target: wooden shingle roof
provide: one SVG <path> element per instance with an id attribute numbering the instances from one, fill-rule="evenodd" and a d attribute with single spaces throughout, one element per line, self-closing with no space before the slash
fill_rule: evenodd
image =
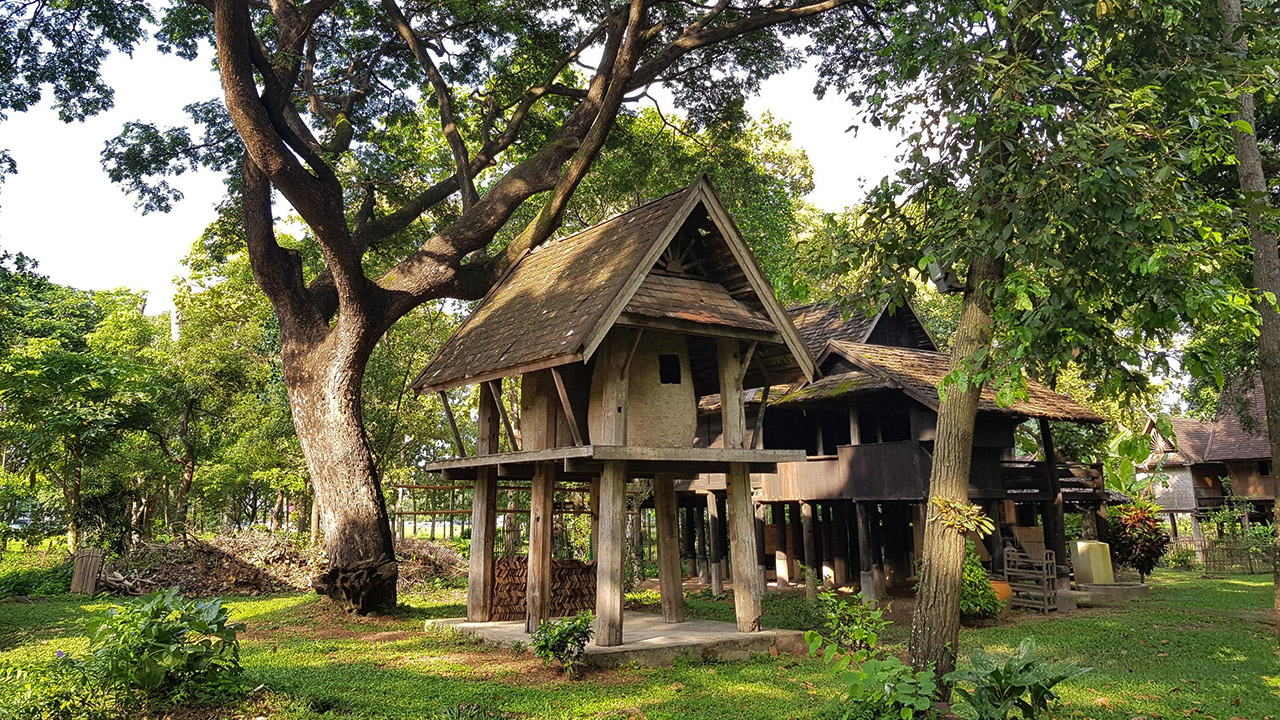
<path id="1" fill-rule="evenodd" d="M 848 318 L 843 317 L 840 308 L 833 304 L 820 302 L 788 308 L 787 312 L 810 352 L 816 358 L 822 354 L 828 340 L 841 340 L 859 343 L 865 342 L 872 330 L 879 315 L 871 316 L 858 312 L 851 313 Z"/>
<path id="2" fill-rule="evenodd" d="M 1152 453 L 1141 465 L 1146 468 L 1161 468 L 1184 467 L 1204 462 L 1214 427 L 1214 423 L 1182 417 L 1171 417 L 1176 442 L 1165 437 L 1156 429 L 1154 420 L 1148 420 L 1145 433 L 1151 437 Z"/>
<path id="3" fill-rule="evenodd" d="M 418 393 L 516 375 L 525 372 L 589 359 L 610 328 L 622 317 L 658 319 L 687 325 L 722 326 L 771 333 L 777 349 L 758 353 L 761 368 L 768 362 L 781 381 L 814 376 L 813 360 L 705 176 L 687 187 L 572 235 L 540 245 L 523 256 L 494 287 L 411 385 Z M 716 272 L 731 273 L 731 288 L 714 279 L 655 272 L 655 263 L 679 232 L 681 238 L 694 234 L 715 254 Z"/>
<path id="4" fill-rule="evenodd" d="M 895 383 L 918 401 L 936 410 L 939 405 L 938 388 L 950 372 L 950 357 L 945 353 L 922 350 L 855 343 L 834 340 L 829 343 L 819 363 L 834 352 L 863 370 Z M 994 389 L 984 387 L 979 404 L 980 411 L 1001 413 L 1029 417 L 1087 423 L 1103 423 L 1105 418 L 1065 396 L 1057 393 L 1030 379 L 1027 384 L 1028 399 L 1006 406 L 998 405 Z"/>
<path id="5" fill-rule="evenodd" d="M 1265 397 L 1260 378 L 1256 375 L 1244 386 L 1243 408 L 1229 407 L 1232 403 L 1225 401 L 1219 403 L 1223 407 L 1213 425 L 1211 436 L 1203 457 L 1205 462 L 1223 462 L 1239 460 L 1257 460 L 1271 458 L 1271 452 L 1266 427 Z M 1242 391 L 1237 385 L 1236 393 Z M 1245 417 L 1241 417 L 1241 409 Z"/>

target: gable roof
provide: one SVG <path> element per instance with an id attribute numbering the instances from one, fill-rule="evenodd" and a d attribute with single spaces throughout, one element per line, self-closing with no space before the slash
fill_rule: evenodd
<path id="1" fill-rule="evenodd" d="M 1183 467 L 1203 463 L 1213 431 L 1213 423 L 1184 417 L 1172 417 L 1171 421 L 1176 441 L 1167 438 L 1156 429 L 1154 419 L 1149 419 L 1143 433 L 1151 437 L 1152 453 L 1142 464 L 1144 468 L 1167 467 Z"/>
<path id="2" fill-rule="evenodd" d="M 757 353 L 759 367 L 768 362 L 779 380 L 813 377 L 814 362 L 705 175 L 687 187 L 574 234 L 533 247 L 496 284 L 411 385 L 418 392 L 444 389 L 577 361 L 587 361 L 622 314 L 699 325 L 716 325 L 775 332 L 782 342 L 781 352 Z M 714 246 L 718 266 L 732 266 L 733 286 L 689 276 L 655 275 L 651 269 L 679 232 Z"/>
<path id="3" fill-rule="evenodd" d="M 1259 377 L 1255 375 L 1244 388 L 1243 408 L 1248 419 L 1248 430 L 1236 407 L 1224 407 L 1213 424 L 1212 431 L 1203 459 L 1207 462 L 1222 462 L 1236 460 L 1266 459 L 1272 457 L 1266 427 L 1265 394 Z"/>
<path id="4" fill-rule="evenodd" d="M 812 355 L 816 358 L 822 354 L 828 340 L 839 340 L 857 343 L 868 343 L 877 325 L 887 317 L 900 317 L 911 327 L 917 344 L 921 349 L 936 350 L 936 345 L 908 303 L 890 310 L 888 302 L 873 316 L 853 310 L 846 316 L 839 304 L 828 302 L 819 302 L 788 308 L 787 312 Z"/>
<path id="5" fill-rule="evenodd" d="M 950 371 L 950 355 L 940 352 L 865 344 L 833 340 L 819 359 L 820 366 L 829 356 L 838 355 L 867 373 L 894 383 L 909 395 L 926 406 L 936 410 L 939 404 L 938 388 Z M 997 403 L 994 389 L 984 387 L 979 402 L 979 411 L 1085 423 L 1101 423 L 1107 421 L 1103 417 L 1063 395 L 1056 393 L 1037 382 L 1028 379 L 1027 388 L 1028 399 L 1004 407 Z"/>

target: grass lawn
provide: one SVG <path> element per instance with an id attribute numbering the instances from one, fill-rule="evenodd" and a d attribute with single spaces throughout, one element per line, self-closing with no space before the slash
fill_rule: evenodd
<path id="1" fill-rule="evenodd" d="M 439 718 L 463 703 L 540 718 L 617 717 L 678 718 L 816 718 L 832 716 L 838 685 L 817 662 L 805 659 L 763 658 L 748 662 L 590 673 L 583 681 L 568 681 L 543 668 L 530 655 L 482 646 L 444 631 L 423 632 L 426 618 L 462 615 L 462 593 L 448 591 L 410 597 L 392 618 L 353 618 L 333 612 L 325 602 L 305 595 L 230 599 L 234 618 L 250 626 L 243 637 L 244 664 L 252 680 L 266 688 L 241 714 L 277 718 Z M 1280 665 L 1268 620 L 1271 597 L 1270 577 L 1248 576 L 1206 581 L 1188 573 L 1162 572 L 1156 576 L 1151 599 L 1118 609 L 1084 611 L 1064 617 L 1016 615 L 1017 624 L 964 631 L 962 653 L 981 646 L 992 652 L 1009 652 L 1023 636 L 1036 638 L 1042 657 L 1091 665 L 1096 670 L 1065 687 L 1054 717 L 1105 720 L 1160 719 L 1264 720 L 1280 714 Z M 57 651 L 84 652 L 84 622 L 114 601 L 64 598 L 0 601 L 0 661 L 19 663 L 45 660 Z M 802 602 L 770 600 L 764 622 L 784 627 L 806 616 Z M 733 612 L 727 602 L 692 597 L 690 615 L 710 618 Z"/>

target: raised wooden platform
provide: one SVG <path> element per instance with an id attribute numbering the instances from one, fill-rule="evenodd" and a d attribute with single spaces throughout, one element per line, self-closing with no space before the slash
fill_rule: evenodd
<path id="1" fill-rule="evenodd" d="M 561 464 L 564 475 L 598 476 L 605 461 L 627 460 L 627 475 L 631 477 L 649 477 L 658 472 L 682 475 L 696 475 L 702 473 L 726 473 L 731 464 L 746 463 L 752 473 L 776 473 L 778 464 L 805 461 L 804 450 L 644 447 L 601 445 L 583 445 L 464 457 L 434 462 L 424 468 L 429 471 L 443 471 L 448 478 L 474 478 L 475 468 L 496 466 L 500 477 L 531 477 L 537 464 L 552 462 Z"/>
<path id="2" fill-rule="evenodd" d="M 660 615 L 627 611 L 624 615 L 622 645 L 607 647 L 588 644 L 583 662 L 588 667 L 611 668 L 635 664 L 652 667 L 667 666 L 679 660 L 703 661 L 708 660 L 730 661 L 747 660 L 753 655 L 783 653 L 801 656 L 807 653 L 802 632 L 793 630 L 767 630 L 751 633 L 740 633 L 733 623 L 704 620 L 690 620 L 680 623 L 665 623 Z M 494 622 L 466 622 L 463 618 L 427 620 L 427 627 L 451 626 L 464 633 L 503 647 L 509 647 L 516 642 L 528 643 L 530 639 L 521 620 Z"/>

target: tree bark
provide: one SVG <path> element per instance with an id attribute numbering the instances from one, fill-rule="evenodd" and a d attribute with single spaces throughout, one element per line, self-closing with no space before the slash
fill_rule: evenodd
<path id="1" fill-rule="evenodd" d="M 1253 279 L 1259 295 L 1256 301 L 1261 320 L 1259 336 L 1259 364 L 1265 399 L 1266 421 L 1272 458 L 1280 458 L 1280 318 L 1266 297 L 1280 298 L 1280 252 L 1277 247 L 1277 235 L 1266 226 L 1266 215 L 1270 212 L 1267 182 L 1255 133 L 1232 129 L 1240 188 L 1244 197 L 1250 241 L 1253 251 Z M 1236 31 L 1242 22 L 1241 0 L 1219 0 L 1219 8 L 1224 20 L 1224 44 L 1228 52 L 1241 58 L 1247 57 L 1249 50 L 1247 35 L 1236 36 Z M 1280 524 L 1273 541 L 1274 564 L 1274 599 L 1276 639 L 1280 643 Z M 1252 92 L 1241 92 L 1239 99 L 1239 110 L 1236 117 L 1255 127 L 1255 102 Z"/>
<path id="2" fill-rule="evenodd" d="M 968 503 L 968 489 L 976 414 L 982 385 L 971 383 L 964 389 L 952 385 L 940 402 L 924 539 L 923 560 L 909 645 L 912 666 L 919 670 L 931 667 L 940 676 L 954 669 L 960 622 L 959 608 L 965 538 L 960 532 L 940 521 L 935 502 L 940 501 Z M 977 256 L 971 262 L 953 347 L 950 366 L 952 371 L 964 369 L 966 360 L 991 344 L 992 312 L 991 287 L 1003 274 L 1002 260 Z"/>
<path id="3" fill-rule="evenodd" d="M 361 409 L 361 379 L 369 353 L 352 350 L 331 355 L 317 348 L 303 354 L 287 339 L 284 348 L 284 367 L 295 427 L 320 504 L 320 513 L 329 565 L 326 571 L 313 579 L 313 587 L 349 611 L 363 613 L 392 608 L 396 602 L 396 570 L 393 537 L 373 456 L 366 442 Z M 290 331 L 281 327 L 287 338 Z"/>

